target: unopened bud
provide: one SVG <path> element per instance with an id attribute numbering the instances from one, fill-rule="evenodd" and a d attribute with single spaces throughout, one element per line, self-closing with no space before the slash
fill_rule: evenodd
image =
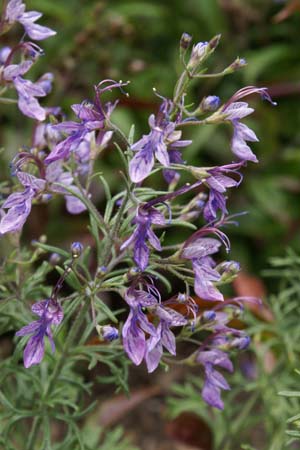
<path id="1" fill-rule="evenodd" d="M 192 41 L 192 36 L 187 33 L 183 33 L 180 40 L 180 48 L 184 50 L 187 50 L 190 45 Z"/>
<path id="2" fill-rule="evenodd" d="M 231 341 L 230 346 L 232 348 L 236 348 L 240 350 L 242 350 L 246 349 L 249 345 L 251 341 L 250 337 L 248 336 L 242 336 L 244 337 L 239 337 L 235 338 Z"/>
<path id="3" fill-rule="evenodd" d="M 221 34 L 218 34 L 209 41 L 209 47 L 211 51 L 216 50 L 214 49 L 218 46 L 221 36 Z"/>
<path id="4" fill-rule="evenodd" d="M 244 58 L 240 58 L 238 57 L 226 70 L 226 72 L 233 72 L 242 68 L 246 66 L 247 64 L 246 60 Z"/>
<path id="5" fill-rule="evenodd" d="M 220 105 L 220 98 L 217 96 L 207 96 L 209 97 L 204 97 L 200 104 L 199 109 L 202 112 L 212 112 L 217 110 Z"/>
<path id="6" fill-rule="evenodd" d="M 73 259 L 75 259 L 79 257 L 82 253 L 83 249 L 83 245 L 79 242 L 73 242 L 71 245 L 71 251 Z"/>
<path id="7" fill-rule="evenodd" d="M 184 293 L 179 293 L 177 297 L 178 302 L 181 303 L 185 303 L 187 300 L 187 295 Z"/>
<path id="8" fill-rule="evenodd" d="M 99 335 L 103 339 L 107 341 L 112 341 L 116 339 L 118 339 L 119 335 L 118 329 L 109 325 L 99 326 L 98 324 L 96 328 Z"/>
<path id="9" fill-rule="evenodd" d="M 49 262 L 52 266 L 56 266 L 61 260 L 61 256 L 57 253 L 53 253 L 50 255 Z"/>
<path id="10" fill-rule="evenodd" d="M 97 275 L 104 275 L 107 271 L 107 267 L 105 266 L 99 266 L 97 270 Z"/>
<path id="11" fill-rule="evenodd" d="M 211 310 L 207 310 L 209 311 L 204 311 L 201 318 L 201 322 L 205 322 L 203 323 L 214 321 L 216 317 L 216 315 L 215 311 Z"/>
<path id="12" fill-rule="evenodd" d="M 217 269 L 221 275 L 222 276 L 222 280 L 221 281 L 225 282 L 229 282 L 233 280 L 237 275 L 240 272 L 241 268 L 239 263 L 235 261 L 227 261 L 218 265 Z"/>
<path id="13" fill-rule="evenodd" d="M 40 198 L 41 203 L 47 204 L 52 199 L 52 195 L 50 194 L 42 194 Z"/>
<path id="14" fill-rule="evenodd" d="M 191 54 L 190 59 L 187 65 L 187 69 L 190 70 L 196 69 L 199 65 L 204 59 L 207 53 L 208 46 L 208 42 L 200 42 L 193 46 L 193 48 Z"/>

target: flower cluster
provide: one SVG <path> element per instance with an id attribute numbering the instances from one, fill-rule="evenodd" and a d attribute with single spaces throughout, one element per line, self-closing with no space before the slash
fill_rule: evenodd
<path id="1" fill-rule="evenodd" d="M 10 87 L 14 87 L 18 95 L 18 105 L 21 112 L 25 115 L 39 121 L 44 121 L 46 117 L 46 112 L 44 108 L 40 106 L 38 98 L 46 96 L 51 90 L 52 74 L 48 73 L 44 74 L 40 79 L 35 82 L 22 78 L 29 70 L 43 52 L 36 43 L 23 41 L 11 48 L 6 46 L 0 49 L 0 83 L 5 90 Z M 56 34 L 56 32 L 48 28 L 35 23 L 43 14 L 35 11 L 25 12 L 25 6 L 22 0 L 10 0 L 7 5 L 1 24 L 2 31 L 8 31 L 14 24 L 18 22 L 24 27 L 25 35 L 27 35 L 33 40 L 44 40 Z M 19 56 L 20 62 L 14 61 Z"/>
<path id="2" fill-rule="evenodd" d="M 82 253 L 82 244 L 74 243 L 71 249 L 71 261 L 56 284 L 49 298 L 33 304 L 32 312 L 40 318 L 17 331 L 17 336 L 30 336 L 24 351 L 25 368 L 40 363 L 44 355 L 46 336 L 54 350 L 51 327 L 59 325 L 63 319 L 63 311 L 58 294 L 67 275 L 73 270 L 82 294 L 89 298 L 84 305 L 91 306 L 91 319 L 100 338 L 108 343 L 120 337 L 117 328 L 110 325 L 98 325 L 95 309 L 95 300 L 101 291 L 117 291 L 124 300 L 129 310 L 121 331 L 125 352 L 135 365 L 145 362 L 149 373 L 154 371 L 161 362 L 170 364 L 173 359 L 164 357 L 164 350 L 174 357 L 178 353 L 176 344 L 189 335 L 199 345 L 181 360 L 198 366 L 204 372 L 203 399 L 212 407 L 223 408 L 220 391 L 230 389 L 220 369 L 233 372 L 230 350 L 244 350 L 250 342 L 245 332 L 233 328 L 231 321 L 236 310 L 242 309 L 242 302 L 250 299 L 225 299 L 221 286 L 232 281 L 240 269 L 238 262 L 224 260 L 223 248 L 228 255 L 231 243 L 222 228 L 232 222 L 227 209 L 227 191 L 240 185 L 243 177 L 240 171 L 249 161 L 259 161 L 247 143 L 258 141 L 254 131 L 240 121 L 255 111 L 242 99 L 252 94 L 258 94 L 272 103 L 266 88 L 247 87 L 238 91 L 224 104 L 216 94 L 204 97 L 193 112 L 184 103 L 191 78 L 202 78 L 205 61 L 215 50 L 221 37 L 217 36 L 210 41 L 198 43 L 189 51 L 192 38 L 185 33 L 180 42 L 180 54 L 183 65 L 183 71 L 176 85 L 173 99 L 162 98 L 157 113 L 149 116 L 150 132 L 134 142 L 132 131 L 128 137 L 112 121 L 112 114 L 118 102 L 103 102 L 103 94 L 116 88 L 122 89 L 127 83 L 105 80 L 94 87 L 94 99 L 71 106 L 77 120 L 65 120 L 59 107 L 42 108 L 37 100 L 51 92 L 52 75 L 47 73 L 34 83 L 23 78 L 43 51 L 35 43 L 22 41 L 13 48 L 4 47 L 0 52 L 0 80 L 5 90 L 14 86 L 18 95 L 18 106 L 22 113 L 36 120 L 31 147 L 20 151 L 13 160 L 11 167 L 18 184 L 3 202 L 0 212 L 0 234 L 20 232 L 30 213 L 33 203 L 48 201 L 55 193 L 64 196 L 68 212 L 75 214 L 88 210 L 92 219 L 91 228 L 97 245 L 99 269 L 75 273 L 74 262 Z M 189 165 L 184 159 L 184 149 L 191 144 L 191 140 L 183 138 L 183 129 L 189 126 L 203 126 L 210 123 L 225 123 L 234 128 L 231 149 L 237 160 L 225 165 L 200 168 Z M 90 186 L 94 173 L 94 162 L 113 137 L 124 144 L 122 160 L 125 165 L 125 189 L 113 198 L 108 191 L 108 205 L 103 216 L 92 201 Z M 17 22 L 23 26 L 26 34 L 33 40 L 43 40 L 55 34 L 52 30 L 35 23 L 42 15 L 36 11 L 26 12 L 22 0 L 9 0 L 1 24 L 4 32 Z M 155 173 L 158 178 L 160 171 L 165 190 L 161 192 L 142 183 Z M 168 240 L 173 226 L 185 226 L 194 231 L 184 240 L 177 231 L 174 239 Z M 233 72 L 246 64 L 244 60 L 238 59 L 222 71 L 221 75 Z M 191 178 L 189 182 L 177 188 L 182 170 Z M 197 308 L 199 301 L 208 302 L 208 311 Z M 164 281 L 172 294 L 166 293 L 159 280 Z M 14 60 L 18 54 L 21 58 L 17 64 Z M 51 116 L 51 123 L 44 122 Z M 85 319 L 87 310 L 83 308 Z"/>

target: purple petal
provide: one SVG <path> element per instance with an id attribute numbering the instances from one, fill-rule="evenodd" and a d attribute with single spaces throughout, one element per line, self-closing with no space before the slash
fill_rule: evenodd
<path id="1" fill-rule="evenodd" d="M 23 75 L 28 72 L 28 71 L 31 67 L 33 63 L 30 59 L 19 64 L 14 64 L 6 66 L 3 71 L 3 76 L 5 80 L 10 81 L 14 79 L 16 77 Z"/>
<path id="2" fill-rule="evenodd" d="M 218 240 L 213 238 L 208 238 L 198 237 L 195 239 L 190 241 L 184 248 L 182 252 L 182 257 L 187 259 L 191 259 L 198 258 L 212 254 L 218 252 L 221 244 Z"/>
<path id="3" fill-rule="evenodd" d="M 254 109 L 249 107 L 248 103 L 244 102 L 235 102 L 231 104 L 224 110 L 224 113 L 226 113 L 226 118 L 232 121 L 235 120 L 241 119 L 249 115 L 254 112 Z"/>
<path id="4" fill-rule="evenodd" d="M 144 148 L 137 153 L 129 163 L 129 173 L 131 180 L 135 183 L 141 182 L 149 175 L 154 164 L 154 158 L 152 150 L 149 146 L 145 146 Z"/>
<path id="5" fill-rule="evenodd" d="M 83 127 L 81 123 L 73 121 L 67 121 L 54 125 L 52 125 L 52 128 L 58 131 L 59 131 L 63 132 L 67 134 L 72 134 L 81 131 Z"/>
<path id="6" fill-rule="evenodd" d="M 164 324 L 162 331 L 162 337 L 161 341 L 163 346 L 173 355 L 175 356 L 176 354 L 176 343 L 175 336 L 169 328 L 165 325 Z"/>
<path id="7" fill-rule="evenodd" d="M 206 363 L 210 363 L 213 365 L 217 365 L 230 372 L 233 372 L 233 365 L 229 358 L 229 356 L 224 352 L 218 349 L 213 349 L 207 351 L 199 352 L 198 356 L 197 357 L 197 361 L 205 365 Z"/>
<path id="8" fill-rule="evenodd" d="M 34 23 L 30 20 L 24 19 L 23 18 L 18 21 L 23 25 L 26 32 L 31 39 L 36 40 L 43 40 L 55 35 L 57 35 L 55 31 L 47 27 L 39 25 Z"/>
<path id="9" fill-rule="evenodd" d="M 171 308 L 158 306 L 156 312 L 158 316 L 159 317 L 165 322 L 169 324 L 169 326 L 182 326 L 187 324 L 187 320 L 183 315 Z"/>
<path id="10" fill-rule="evenodd" d="M 24 187 L 28 187 L 36 191 L 41 191 L 45 189 L 46 181 L 42 179 L 40 179 L 36 177 L 35 176 L 25 172 L 17 172 L 17 176 L 19 180 Z"/>
<path id="11" fill-rule="evenodd" d="M 28 368 L 33 365 L 38 364 L 40 363 L 43 358 L 44 354 L 44 348 L 45 346 L 44 341 L 44 337 L 42 334 L 38 334 L 31 337 L 28 342 L 25 348 L 24 353 L 24 365 L 27 369 Z"/>
<path id="12" fill-rule="evenodd" d="M 16 332 L 16 336 L 23 336 L 36 333 L 36 331 L 40 328 L 41 324 L 41 322 L 39 321 L 35 321 L 23 327 L 18 331 Z"/>
<path id="13" fill-rule="evenodd" d="M 221 193 L 225 192 L 227 188 L 232 187 L 234 187 L 238 185 L 238 181 L 234 180 L 235 179 L 220 174 L 216 174 L 206 179 L 206 183 L 212 188 L 217 191 Z"/>
<path id="14" fill-rule="evenodd" d="M 131 300 L 129 304 L 133 306 L 140 306 L 145 307 L 156 306 L 158 301 L 156 297 L 150 293 L 142 290 L 138 290 L 136 289 L 131 291 L 130 291 L 128 296 L 128 289 L 125 299 L 128 299 L 129 295 L 130 295 Z"/>
<path id="15" fill-rule="evenodd" d="M 137 230 L 135 230 L 135 232 L 124 242 L 123 243 L 120 248 L 121 252 L 122 251 L 129 246 L 136 240 L 137 236 Z"/>
<path id="16" fill-rule="evenodd" d="M 170 161 L 168 152 L 166 144 L 163 142 L 161 142 L 156 146 L 155 155 L 158 161 L 164 166 L 168 166 L 170 165 Z"/>
<path id="17" fill-rule="evenodd" d="M 20 110 L 24 115 L 37 120 L 40 121 L 44 121 L 46 117 L 46 115 L 45 111 L 39 104 L 38 100 L 34 97 L 22 96 L 19 92 L 18 106 Z"/>
<path id="18" fill-rule="evenodd" d="M 157 251 L 161 251 L 161 245 L 159 240 L 152 230 L 150 228 L 147 233 L 147 236 L 149 241 L 153 248 L 157 250 Z"/>
<path id="19" fill-rule="evenodd" d="M 216 408 L 221 410 L 224 409 L 224 404 L 222 400 L 221 399 L 221 392 L 219 388 L 218 388 L 213 384 L 208 381 L 210 380 L 206 380 L 204 384 L 204 386 L 202 390 L 202 397 L 205 402 L 209 405 Z"/>
<path id="20" fill-rule="evenodd" d="M 80 138 L 78 137 L 74 138 L 74 136 L 69 136 L 68 138 L 64 140 L 54 147 L 54 148 L 51 152 L 45 159 L 45 163 L 48 164 L 59 160 L 63 160 L 69 158 L 71 150 L 71 147 L 75 142 L 79 144 L 81 140 L 81 136 Z"/>
<path id="21" fill-rule="evenodd" d="M 213 384 L 217 387 L 224 390 L 230 390 L 230 387 L 227 382 L 223 375 L 219 372 L 213 369 L 214 368 L 209 368 L 206 372 L 207 376 L 209 376 L 209 379 L 212 384 Z"/>
<path id="22" fill-rule="evenodd" d="M 123 342 L 124 348 L 129 357 L 135 365 L 139 365 L 142 361 L 144 357 L 146 349 L 146 343 L 145 336 L 142 330 L 137 326 L 135 318 L 131 311 L 123 327 L 122 334 L 123 338 Z"/>
<path id="23" fill-rule="evenodd" d="M 70 214 L 79 214 L 81 213 L 87 209 L 85 205 L 83 204 L 81 200 L 74 196 L 70 195 L 66 195 L 65 198 L 66 202 L 66 206 L 67 210 Z M 73 187 L 73 191 L 77 190 L 77 188 Z"/>
<path id="24" fill-rule="evenodd" d="M 242 138 L 247 141 L 258 142 L 259 140 L 253 130 L 252 131 L 249 127 L 242 123 L 238 122 L 236 122 L 235 125 L 235 127 Z"/>
<path id="25" fill-rule="evenodd" d="M 145 358 L 147 367 L 148 373 L 152 373 L 158 366 L 162 356 L 163 352 L 162 346 L 161 343 L 157 343 L 154 347 L 150 349 L 152 350 L 147 350 Z M 151 337 L 148 341 L 151 346 Z"/>
<path id="26" fill-rule="evenodd" d="M 148 265 L 150 251 L 145 242 L 136 242 L 134 249 L 134 260 L 136 264 L 137 264 L 141 271 L 144 271 Z"/>
<path id="27" fill-rule="evenodd" d="M 25 10 L 25 6 L 22 0 L 10 0 L 7 5 L 5 13 L 5 18 L 9 23 L 13 23 L 18 20 L 19 17 L 22 16 Z"/>
<path id="28" fill-rule="evenodd" d="M 14 80 L 14 84 L 17 91 L 18 91 L 19 95 L 25 98 L 34 97 L 42 97 L 46 95 L 46 94 L 42 86 L 37 83 L 34 83 L 29 80 L 26 80 L 20 77 L 16 77 Z"/>
<path id="29" fill-rule="evenodd" d="M 32 196 L 24 199 L 23 203 L 16 206 L 11 207 L 7 213 L 3 216 L 0 222 L 0 234 L 4 234 L 8 232 L 13 232 L 20 231 L 25 223 L 27 218 L 30 213 L 31 209 Z"/>
<path id="30" fill-rule="evenodd" d="M 41 317 L 44 315 L 45 311 L 49 304 L 49 300 L 43 300 L 38 302 L 37 302 L 32 305 L 31 309 L 33 313 L 40 317 Z"/>
<path id="31" fill-rule="evenodd" d="M 136 315 L 136 321 L 137 319 L 142 330 L 151 335 L 151 336 L 155 336 L 156 334 L 156 329 L 152 323 L 150 322 L 149 321 L 146 315 L 140 311 L 138 311 Z"/>
<path id="32" fill-rule="evenodd" d="M 233 153 L 238 156 L 241 160 L 248 161 L 258 162 L 258 161 L 255 155 L 247 144 L 243 135 L 243 129 L 241 129 L 241 125 L 244 125 L 237 122 L 233 124 L 234 126 L 234 131 L 231 146 Z"/>
<path id="33" fill-rule="evenodd" d="M 212 189 L 211 188 L 209 195 L 208 201 L 207 201 L 203 210 L 203 214 L 206 221 L 210 222 L 216 219 L 217 213 L 219 209 L 221 210 L 223 214 L 227 214 L 226 204 L 226 200 L 225 196 L 221 193 Z"/>
<path id="34" fill-rule="evenodd" d="M 151 208 L 149 212 L 150 217 L 151 221 L 151 223 L 159 225 L 165 225 L 166 221 L 164 215 L 156 209 L 155 208 Z"/>
<path id="35" fill-rule="evenodd" d="M 193 260 L 193 266 L 195 273 L 195 283 L 194 287 L 197 295 L 204 300 L 220 301 L 224 300 L 223 296 L 219 290 L 214 286 L 213 281 L 219 281 L 220 277 L 219 273 L 215 270 L 202 263 L 201 261 Z"/>

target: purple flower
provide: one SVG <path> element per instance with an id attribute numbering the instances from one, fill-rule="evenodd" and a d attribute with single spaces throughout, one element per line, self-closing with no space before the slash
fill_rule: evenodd
<path id="1" fill-rule="evenodd" d="M 25 4 L 20 0 L 10 0 L 7 5 L 5 15 L 5 20 L 10 26 L 17 22 L 23 25 L 25 31 L 31 39 L 36 40 L 43 40 L 56 34 L 56 32 L 47 27 L 42 26 L 35 23 L 42 15 L 41 13 L 35 11 L 25 12 Z"/>
<path id="2" fill-rule="evenodd" d="M 161 245 L 159 240 L 151 228 L 152 224 L 161 225 L 165 225 L 165 219 L 162 213 L 153 207 L 146 204 L 139 206 L 133 223 L 137 225 L 132 235 L 122 244 L 121 249 L 122 250 L 132 244 L 134 245 L 134 259 L 140 270 L 144 271 L 148 264 L 150 252 L 147 242 L 148 241 L 153 248 L 158 251 L 161 251 Z"/>
<path id="3" fill-rule="evenodd" d="M 84 142 L 88 143 L 90 138 L 91 133 L 100 130 L 100 133 L 104 131 L 105 126 L 116 104 L 107 103 L 104 107 L 100 101 L 100 97 L 105 91 L 122 86 L 127 83 L 121 83 L 112 82 L 112 80 L 104 80 L 95 88 L 96 94 L 94 102 L 84 102 L 80 104 L 75 104 L 71 107 L 80 121 L 79 122 L 71 121 L 67 121 L 53 126 L 53 129 L 68 135 L 68 137 L 56 145 L 45 160 L 46 164 L 59 160 L 67 160 L 70 156 L 71 152 L 75 151 L 76 154 L 78 147 L 81 154 L 82 150 L 81 146 Z M 111 83 L 107 86 L 100 89 L 100 85 L 109 81 Z M 101 137 L 105 139 L 102 134 Z"/>
<path id="4" fill-rule="evenodd" d="M 86 206 L 82 202 L 82 201 L 75 196 L 69 193 L 62 185 L 66 186 L 66 187 L 71 189 L 75 194 L 79 194 L 80 192 L 78 187 L 73 185 L 74 178 L 71 173 L 63 169 L 62 165 L 62 161 L 56 161 L 56 162 L 49 164 L 46 169 L 46 179 L 48 183 L 48 188 L 50 192 L 61 194 L 63 195 L 66 201 L 66 207 L 67 211 L 71 214 L 79 214 L 86 210 Z"/>
<path id="5" fill-rule="evenodd" d="M 220 209 L 224 215 L 228 213 L 226 206 L 226 199 L 225 195 L 227 188 L 239 186 L 242 180 L 242 176 L 237 170 L 244 163 L 242 162 L 214 168 L 215 169 L 207 170 L 210 175 L 204 182 L 210 187 L 210 190 L 208 200 L 205 206 L 203 211 L 205 220 L 208 222 L 215 220 L 217 215 L 217 211 Z M 228 174 L 237 175 L 237 180 L 226 175 Z"/>
<path id="6" fill-rule="evenodd" d="M 169 351 L 172 355 L 176 355 L 176 349 L 175 336 L 169 327 L 184 326 L 189 322 L 184 316 L 168 306 L 173 300 L 161 303 L 159 293 L 155 287 L 148 281 L 147 282 L 138 277 L 133 282 L 130 288 L 126 291 L 125 298 L 130 307 L 130 312 L 122 331 L 124 348 L 130 359 L 138 366 L 145 357 L 148 373 L 152 372 L 157 368 L 163 353 L 163 348 Z M 145 310 L 147 308 L 158 324 L 156 328 L 148 319 Z M 146 340 L 145 332 L 150 336 Z M 135 289 L 138 284 L 139 289 Z M 188 311 L 190 306 L 187 306 Z M 142 286 L 145 290 L 141 289 Z"/>
<path id="7" fill-rule="evenodd" d="M 41 318 L 20 329 L 16 334 L 18 336 L 32 335 L 28 341 L 24 351 L 24 366 L 27 368 L 33 365 L 40 363 L 43 358 L 45 346 L 44 339 L 47 336 L 51 345 L 52 352 L 55 352 L 55 346 L 52 335 L 51 328 L 52 325 L 59 325 L 63 318 L 63 313 L 62 309 L 58 303 L 52 299 L 48 299 L 35 303 L 32 307 L 32 312 Z"/>
<path id="8" fill-rule="evenodd" d="M 173 355 L 176 355 L 176 343 L 175 336 L 169 327 L 179 326 L 183 326 L 187 324 L 188 320 L 178 312 L 168 307 L 162 305 L 156 307 L 155 314 L 160 320 L 160 321 L 157 327 L 155 335 L 151 335 L 147 342 L 147 348 L 145 357 L 147 368 L 149 373 L 153 372 L 157 367 L 161 359 L 163 352 L 163 347 Z"/>
<path id="9" fill-rule="evenodd" d="M 45 181 L 37 178 L 32 175 L 23 173 L 17 173 L 19 180 L 26 189 L 22 192 L 11 193 L 2 206 L 2 217 L 0 223 L 0 234 L 4 234 L 8 232 L 16 232 L 21 230 L 31 210 L 32 202 L 38 192 L 44 189 L 45 185 Z M 4 208 L 8 210 L 6 213 L 3 213 Z"/>
<path id="10" fill-rule="evenodd" d="M 220 301 L 224 300 L 223 296 L 214 283 L 220 281 L 221 277 L 220 273 L 215 268 L 216 264 L 210 255 L 218 252 L 221 245 L 221 242 L 215 238 L 203 237 L 203 234 L 207 232 L 213 232 L 219 236 L 228 246 L 225 235 L 218 230 L 213 228 L 208 228 L 195 233 L 188 240 L 184 246 L 181 254 L 182 258 L 191 259 L 195 275 L 195 281 L 194 288 L 197 295 L 204 300 Z"/>
<path id="11" fill-rule="evenodd" d="M 122 332 L 123 342 L 124 348 L 129 357 L 135 365 L 139 365 L 144 358 L 147 349 L 145 333 L 154 336 L 156 335 L 156 330 L 153 324 L 149 322 L 147 315 L 143 312 L 142 308 L 151 307 L 155 307 L 158 302 L 157 298 L 149 291 L 145 291 L 140 289 L 135 289 L 134 284 L 126 291 L 125 300 L 130 307 L 130 313 L 123 327 Z"/>
<path id="12" fill-rule="evenodd" d="M 247 143 L 247 141 L 253 142 L 257 142 L 258 139 L 254 132 L 247 126 L 239 122 L 239 120 L 251 114 L 255 110 L 249 107 L 248 103 L 239 101 L 240 99 L 252 94 L 257 93 L 264 99 L 266 99 L 274 105 L 277 105 L 272 100 L 266 88 L 258 88 L 250 86 L 237 91 L 222 108 L 222 113 L 226 115 L 227 120 L 231 121 L 234 130 L 231 144 L 231 148 L 234 154 L 238 156 L 243 161 L 248 161 L 259 162 Z"/>
<path id="13" fill-rule="evenodd" d="M 40 149 L 48 148 L 52 148 L 58 141 L 62 139 L 61 133 L 53 129 L 53 125 L 51 123 L 47 123 L 37 123 L 34 129 L 32 140 L 32 147 Z M 61 107 L 49 107 L 44 109 L 47 117 L 52 116 L 56 117 L 61 115 Z"/>
<path id="14" fill-rule="evenodd" d="M 196 359 L 204 368 L 205 372 L 205 380 L 202 392 L 202 397 L 205 402 L 211 406 L 219 409 L 223 409 L 224 405 L 221 399 L 221 390 L 230 390 L 229 386 L 222 374 L 215 369 L 215 365 L 230 372 L 233 372 L 233 365 L 226 353 L 216 348 L 208 350 L 200 351 L 199 352 Z"/>
<path id="15" fill-rule="evenodd" d="M 156 118 L 153 114 L 149 117 L 149 125 L 151 129 L 150 133 L 144 136 L 130 148 L 136 153 L 129 165 L 129 174 L 132 181 L 136 183 L 143 181 L 150 173 L 154 165 L 155 157 L 163 166 L 167 167 L 177 159 L 170 161 L 170 156 L 168 150 L 168 146 L 175 148 L 189 145 L 190 141 L 180 141 L 181 133 L 180 131 L 175 131 L 176 126 L 176 122 L 170 122 L 169 117 L 169 113 L 172 107 L 172 101 L 164 99 Z"/>
<path id="16" fill-rule="evenodd" d="M 44 91 L 43 86 L 38 83 L 34 83 L 29 80 L 26 80 L 21 77 L 17 77 L 12 80 L 14 84 L 19 96 L 18 102 L 18 106 L 22 113 L 27 116 L 35 119 L 41 121 L 45 120 L 46 116 L 46 112 L 40 105 L 36 97 L 43 97 L 48 93 Z"/>
<path id="17" fill-rule="evenodd" d="M 79 188 L 73 185 L 73 178 L 70 172 L 64 171 L 60 161 L 51 164 L 45 169 L 44 178 L 38 178 L 30 174 L 20 170 L 21 163 L 31 158 L 34 160 L 32 153 L 25 153 L 20 161 L 20 164 L 17 163 L 15 170 L 18 178 L 20 182 L 25 189 L 21 192 L 12 193 L 5 201 L 2 206 L 2 216 L 0 222 L 0 234 L 20 231 L 25 223 L 27 218 L 30 214 L 33 200 L 39 198 L 44 194 L 57 193 L 63 195 L 66 201 L 66 207 L 68 212 L 72 214 L 78 214 L 86 210 L 86 206 L 76 197 L 68 192 L 62 185 L 72 189 L 73 192 L 79 194 Z M 6 213 L 3 211 L 7 209 Z"/>
<path id="18" fill-rule="evenodd" d="M 35 83 L 29 80 L 25 80 L 22 77 L 31 67 L 33 63 L 32 59 L 27 59 L 19 64 L 8 64 L 7 61 L 11 57 L 12 53 L 10 51 L 3 66 L 2 78 L 5 82 L 13 84 L 18 94 L 18 106 L 20 110 L 24 115 L 40 121 L 45 120 L 46 116 L 45 109 L 41 107 L 36 97 L 43 97 L 49 93 L 51 89 L 51 83 L 53 78 L 52 74 L 48 73 L 44 75 Z M 27 45 L 22 43 L 22 48 L 23 52 L 30 53 L 34 52 L 35 55 L 40 53 L 39 47 L 35 48 L 34 44 L 27 43 Z"/>

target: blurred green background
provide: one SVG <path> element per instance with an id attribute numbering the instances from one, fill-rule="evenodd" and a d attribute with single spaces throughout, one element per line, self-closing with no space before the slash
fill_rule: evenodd
<path id="1" fill-rule="evenodd" d="M 72 117 L 69 106 L 93 95 L 93 85 L 105 78 L 132 80 L 128 90 L 130 98 L 123 96 L 114 118 L 126 133 L 133 122 L 137 124 L 136 139 L 147 130 L 147 116 L 158 108 L 158 100 L 151 91 L 154 86 L 163 95 L 170 96 L 180 68 L 178 62 L 178 42 L 183 31 L 193 35 L 194 42 L 208 40 L 218 33 L 222 34 L 221 44 L 208 65 L 216 73 L 228 65 L 238 56 L 246 58 L 248 66 L 239 72 L 222 79 L 213 79 L 196 84 L 193 89 L 194 101 L 198 102 L 204 95 L 219 95 L 224 102 L 237 90 L 246 85 L 267 86 L 278 106 L 274 107 L 256 97 L 249 100 L 257 110 L 248 121 L 261 140 L 252 146 L 260 161 L 260 165 L 250 164 L 244 171 L 245 177 L 241 188 L 230 192 L 229 212 L 248 211 L 248 215 L 240 218 L 240 226 L 229 231 L 233 246 L 232 258 L 239 259 L 247 270 L 256 274 L 265 267 L 270 256 L 279 255 L 289 246 L 300 251 L 299 225 L 300 221 L 299 195 L 300 189 L 300 60 L 299 56 L 300 4 L 298 0 L 285 1 L 261 0 L 179 0 L 149 1 L 111 0 L 104 1 L 82 0 L 66 0 L 62 2 L 49 0 L 31 0 L 26 2 L 28 10 L 35 9 L 44 13 L 40 22 L 57 30 L 57 36 L 41 43 L 46 52 L 29 75 L 32 79 L 48 70 L 56 74 L 53 92 L 47 99 L 47 105 L 61 105 L 67 114 Z M 231 132 L 228 126 L 209 126 L 185 131 L 185 136 L 194 139 L 193 144 L 185 151 L 184 158 L 195 165 L 222 164 L 231 162 L 230 142 Z M 64 236 L 77 235 L 86 228 L 85 217 L 67 218 L 63 204 L 54 204 L 36 208 L 27 227 L 32 235 L 48 231 L 53 242 Z M 8 171 L 8 162 L 19 146 L 30 143 L 31 121 L 15 111 L 13 106 L 1 107 L 2 131 L 1 145 L 7 148 L 3 172 Z M 112 145 L 101 164 L 101 170 L 118 186 L 117 156 Z M 57 234 L 57 215 L 63 217 Z M 38 219 L 40 208 L 45 212 L 43 221 Z M 13 37 L 17 39 L 19 31 L 16 27 Z M 49 209 L 51 220 L 46 220 Z M 11 33 L 5 39 L 12 39 Z"/>

